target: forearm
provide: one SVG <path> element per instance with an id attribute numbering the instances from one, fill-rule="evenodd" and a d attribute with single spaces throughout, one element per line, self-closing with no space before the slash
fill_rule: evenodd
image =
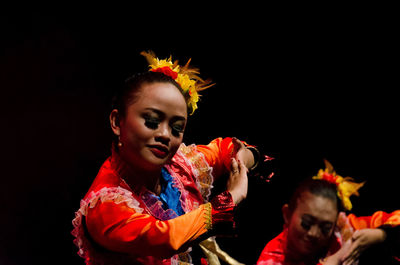
<path id="1" fill-rule="evenodd" d="M 137 256 L 145 256 L 149 255 L 164 258 L 183 251 L 194 242 L 214 233 L 219 224 L 224 223 L 233 223 L 233 213 L 234 205 L 230 197 L 222 196 L 216 196 L 220 199 L 210 204 L 210 203 L 200 205 L 198 209 L 194 210 L 176 218 L 164 221 L 159 220 L 150 215 L 136 212 L 132 209 L 122 204 L 117 204 L 110 202 L 103 202 L 90 209 L 86 218 L 86 224 L 88 232 L 94 241 L 105 248 L 111 251 L 131 254 Z"/>
<path id="2" fill-rule="evenodd" d="M 254 169 L 258 164 L 259 163 L 260 155 L 260 154 L 257 148 L 252 146 L 246 146 L 245 153 L 245 160 L 243 161 L 247 168 L 250 170 Z"/>
<path id="3" fill-rule="evenodd" d="M 100 245 L 109 250 L 117 252 L 128 253 L 140 256 L 153 255 L 151 256 L 167 257 L 180 250 L 181 247 L 207 232 L 210 212 L 206 205 L 202 205 L 197 209 L 189 213 L 167 221 L 158 220 L 150 215 L 139 213 L 122 205 L 117 205 L 113 203 L 104 202 L 98 205 L 89 211 L 86 220 L 87 228 L 91 237 Z"/>
<path id="4" fill-rule="evenodd" d="M 351 213 L 348 217 L 350 223 L 354 229 L 358 230 L 368 228 L 377 228 L 384 225 L 387 226 L 395 227 L 400 225 L 400 210 L 396 210 L 391 213 L 387 213 L 382 211 L 378 211 L 373 214 L 374 215 L 368 216 L 364 216 L 358 217 Z"/>
<path id="5" fill-rule="evenodd" d="M 217 138 L 209 143 L 208 145 L 197 145 L 197 150 L 203 154 L 209 166 L 213 167 L 213 174 L 217 179 L 219 175 L 225 174 L 230 171 L 231 165 L 231 158 L 236 156 L 237 154 L 235 149 L 234 138 L 226 137 L 228 138 Z M 243 147 L 239 155 L 238 159 L 242 160 L 242 161 L 248 169 L 252 169 L 258 164 L 259 158 L 259 153 L 257 149 L 253 146 L 249 145 L 245 142 L 241 141 Z"/>

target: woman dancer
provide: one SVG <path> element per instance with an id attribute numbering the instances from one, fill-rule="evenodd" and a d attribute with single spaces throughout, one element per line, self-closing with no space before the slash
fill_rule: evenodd
<path id="1" fill-rule="evenodd" d="M 298 186 L 289 203 L 282 207 L 285 223 L 283 231 L 266 245 L 259 258 L 257 264 L 277 265 L 282 264 L 292 265 L 325 264 L 355 264 L 362 253 L 371 246 L 384 243 L 393 250 L 393 255 L 400 255 L 399 248 L 400 235 L 399 231 L 400 217 L 400 210 L 389 213 L 379 211 L 368 217 L 357 217 L 353 214 L 346 215 L 342 210 L 351 210 L 352 206 L 349 197 L 354 194 L 358 194 L 357 191 L 364 183 L 355 183 L 349 178 L 344 178 L 336 174 L 331 164 L 325 160 L 327 169 L 319 171 L 318 175 L 305 181 Z"/>
<path id="2" fill-rule="evenodd" d="M 110 116 L 111 128 L 115 136 L 111 156 L 105 161 L 84 198 L 73 222 L 75 228 L 72 233 L 76 238 L 74 242 L 79 248 L 78 254 L 85 259 L 86 264 L 193 264 L 190 254 L 191 247 L 199 244 L 204 251 L 209 264 L 219 264 L 218 257 L 230 264 L 240 264 L 218 248 L 213 236 L 234 226 L 234 209 L 247 195 L 247 171 L 256 165 L 258 150 L 234 138 L 217 138 L 207 145 L 186 145 L 181 142 L 187 121 L 188 113 L 192 114 L 197 108 L 198 92 L 210 86 L 209 82 L 198 77 L 198 70 L 190 67 L 189 62 L 183 67 L 170 59 L 160 60 L 152 53 L 142 52 L 150 64 L 150 71 L 135 75 L 127 80 L 122 90 L 117 93 Z M 216 196 L 209 202 L 210 191 L 214 180 L 224 174 L 229 174 L 226 191 Z M 207 262 L 204 257 L 201 262 Z"/>

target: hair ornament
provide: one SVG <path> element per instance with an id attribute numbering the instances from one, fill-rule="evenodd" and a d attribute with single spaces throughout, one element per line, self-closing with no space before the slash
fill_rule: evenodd
<path id="1" fill-rule="evenodd" d="M 352 204 L 350 200 L 350 196 L 354 195 L 359 196 L 358 189 L 362 187 L 365 182 L 359 183 L 354 182 L 352 177 L 347 177 L 344 178 L 336 173 L 331 163 L 324 159 L 325 165 L 325 169 L 320 169 L 317 175 L 312 178 L 315 179 L 321 179 L 327 181 L 336 185 L 337 187 L 337 196 L 341 199 L 343 207 L 347 210 L 352 210 Z"/>
<path id="2" fill-rule="evenodd" d="M 199 96 L 198 92 L 208 88 L 214 85 L 210 80 L 204 80 L 199 77 L 199 69 L 189 66 L 191 59 L 183 66 L 179 65 L 176 59 L 173 63 L 171 56 L 167 59 L 158 59 L 152 51 L 144 52 L 139 53 L 144 56 L 147 60 L 149 64 L 150 71 L 155 72 L 160 72 L 170 77 L 176 81 L 180 85 L 183 94 L 187 100 L 188 107 L 192 115 L 197 108 L 197 103 L 199 100 Z"/>

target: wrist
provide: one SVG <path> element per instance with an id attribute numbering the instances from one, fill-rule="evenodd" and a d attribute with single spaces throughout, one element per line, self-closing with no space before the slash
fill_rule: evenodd
<path id="1" fill-rule="evenodd" d="M 232 202 L 236 205 L 237 205 L 245 198 L 239 191 L 235 190 L 231 190 L 227 191 L 230 195 L 232 199 Z"/>
<path id="2" fill-rule="evenodd" d="M 377 235 L 378 233 L 377 238 L 379 243 L 381 243 L 385 241 L 387 237 L 387 233 L 386 233 L 385 229 L 379 228 L 375 229 L 377 230 Z"/>
<path id="3" fill-rule="evenodd" d="M 260 153 L 257 148 L 256 148 L 252 146 L 246 146 L 247 150 L 249 150 L 251 152 L 253 159 L 253 163 L 250 164 L 252 165 L 247 166 L 250 172 L 251 171 L 253 170 L 258 166 L 260 158 Z"/>
<path id="4" fill-rule="evenodd" d="M 234 215 L 234 211 L 236 207 L 230 192 L 226 191 L 214 197 L 211 201 L 211 208 L 212 224 L 213 230 L 217 230 L 218 232 L 223 234 L 227 233 L 231 233 L 235 226 Z"/>
<path id="5" fill-rule="evenodd" d="M 211 200 L 211 204 L 214 210 L 218 210 L 235 207 L 236 205 L 233 199 L 232 193 L 229 191 L 224 191 L 216 196 Z"/>

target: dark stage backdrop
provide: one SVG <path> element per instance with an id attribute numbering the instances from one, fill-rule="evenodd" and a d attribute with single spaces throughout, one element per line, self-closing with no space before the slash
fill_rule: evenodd
<path id="1" fill-rule="evenodd" d="M 142 11 L 133 9 L 125 12 L 84 13 L 70 12 L 63 15 L 47 15 L 43 12 L 1 16 L 0 84 L 1 90 L 2 154 L 0 264 L 83 264 L 72 241 L 71 230 L 75 211 L 102 163 L 110 153 L 110 131 L 108 123 L 109 98 L 114 88 L 132 73 L 146 70 L 147 64 L 139 51 L 151 49 L 160 57 L 172 56 L 183 63 L 191 57 L 193 65 L 200 68 L 203 77 L 212 78 L 217 85 L 203 92 L 198 111 L 190 118 L 185 137 L 185 143 L 205 144 L 217 137 L 235 136 L 259 147 L 262 152 L 275 158 L 265 170 L 264 175 L 274 171 L 275 175 L 269 183 L 257 178 L 250 178 L 248 199 L 241 205 L 238 214 L 238 236 L 230 239 L 223 238 L 219 242 L 225 250 L 246 264 L 254 264 L 266 242 L 282 230 L 281 206 L 299 181 L 316 173 L 323 166 L 323 159 L 328 159 L 340 175 L 353 177 L 358 181 L 367 181 L 359 199 L 354 197 L 354 212 L 362 216 L 380 209 L 392 211 L 398 208 L 398 179 L 399 139 L 397 90 L 398 86 L 398 51 L 390 35 L 371 25 L 355 23 L 348 25 L 309 23 L 289 23 L 284 19 L 263 21 L 261 14 L 245 20 L 236 17 L 206 26 L 206 21 L 185 29 L 186 22 L 153 18 L 133 19 Z"/>

